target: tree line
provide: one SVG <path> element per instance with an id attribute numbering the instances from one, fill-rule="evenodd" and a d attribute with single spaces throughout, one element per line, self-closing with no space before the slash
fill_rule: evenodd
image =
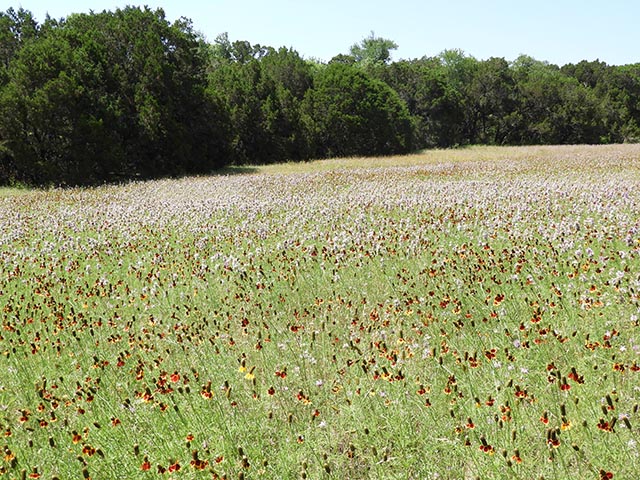
<path id="1" fill-rule="evenodd" d="M 129 7 L 110 12 L 79 14 L 38 23 L 29 11 L 10 9 L 0 14 L 0 180 L 6 183 L 71 185 L 209 172 L 231 164 L 267 163 L 339 156 L 369 156 L 405 153 L 425 148 L 445 148 L 471 144 L 507 145 L 639 142 L 640 138 L 640 64 L 611 66 L 599 61 L 586 61 L 561 67 L 523 55 L 511 62 L 499 57 L 480 61 L 459 50 L 447 50 L 436 56 L 391 62 L 391 51 L 397 47 L 393 41 L 371 35 L 327 63 L 303 58 L 293 49 L 267 47 L 229 39 L 225 33 L 208 43 L 186 18 L 170 23 L 161 9 Z"/>

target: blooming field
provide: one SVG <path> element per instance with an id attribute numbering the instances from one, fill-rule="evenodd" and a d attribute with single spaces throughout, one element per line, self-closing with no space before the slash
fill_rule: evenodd
<path id="1" fill-rule="evenodd" d="M 354 160 L 259 168 L 252 173 L 149 182 L 84 190 L 25 192 L 0 198 L 0 306 L 3 315 L 0 333 L 0 477 L 13 478 L 540 478 L 634 478 L 640 470 L 638 435 L 640 424 L 640 146 L 487 149 L 438 152 L 396 159 Z"/>

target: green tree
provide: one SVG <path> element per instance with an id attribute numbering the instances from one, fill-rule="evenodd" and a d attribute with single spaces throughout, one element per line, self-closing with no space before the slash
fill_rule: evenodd
<path id="1" fill-rule="evenodd" d="M 356 63 L 363 65 L 388 64 L 391 59 L 391 51 L 397 49 L 398 45 L 391 40 L 375 36 L 374 32 L 371 32 L 370 35 L 357 44 L 350 46 L 350 54 Z"/>
<path id="2" fill-rule="evenodd" d="M 451 127 L 454 128 L 455 138 L 459 139 L 458 144 L 462 144 L 475 143 L 478 136 L 478 130 L 479 126 L 478 122 L 477 111 L 471 88 L 474 78 L 476 77 L 479 64 L 478 60 L 458 49 L 444 51 L 437 57 L 443 70 L 445 80 L 448 86 L 453 90 L 458 101 L 458 107 L 461 113 L 457 118 L 458 122 Z"/>
<path id="3" fill-rule="evenodd" d="M 150 176 L 207 171 L 225 162 L 227 129 L 224 112 L 214 98 L 206 94 L 205 58 L 200 55 L 200 41 L 187 20 L 181 20 L 171 25 L 165 20 L 163 11 L 128 7 L 123 10 L 93 14 L 72 15 L 24 46 L 10 63 L 9 79 L 0 99 L 0 139 L 5 140 L 16 164 L 27 179 L 35 182 L 86 183 L 132 176 Z"/>
<path id="4" fill-rule="evenodd" d="M 301 120 L 300 105 L 307 91 L 312 85 L 311 65 L 303 60 L 294 50 L 283 48 L 277 49 L 255 46 L 251 55 L 233 53 L 237 46 L 242 46 L 241 50 L 246 51 L 247 42 L 230 43 L 227 39 L 224 49 L 213 52 L 212 67 L 209 77 L 209 91 L 214 92 L 222 98 L 230 114 L 233 127 L 232 139 L 233 155 L 235 163 L 267 163 L 308 158 L 309 151 L 306 125 Z"/>
<path id="5" fill-rule="evenodd" d="M 597 61 L 588 61 L 584 60 L 576 64 L 568 64 L 561 67 L 561 72 L 576 79 L 581 84 L 586 87 L 595 88 L 601 87 L 606 80 L 609 67 L 605 62 Z"/>
<path id="6" fill-rule="evenodd" d="M 520 56 L 512 66 L 517 85 L 518 109 L 519 115 L 517 127 L 512 130 L 509 139 L 510 143 L 552 144 L 599 143 L 606 137 L 606 122 L 601 100 L 594 90 L 582 84 L 576 78 L 565 76 L 557 66 L 525 56 Z"/>
<path id="7" fill-rule="evenodd" d="M 606 101 L 606 107 L 609 114 L 609 134 L 611 141 L 640 142 L 640 63 L 628 65 L 611 67 L 607 69 L 603 79 L 599 84 L 599 90 Z"/>
<path id="8" fill-rule="evenodd" d="M 367 70 L 394 89 L 405 103 L 416 124 L 414 148 L 438 147 L 450 147 L 463 142 L 461 127 L 464 115 L 459 94 L 448 81 L 444 70 L 439 61 L 430 57 L 414 60 L 404 60 Z"/>
<path id="9" fill-rule="evenodd" d="M 335 63 L 339 63 L 349 65 L 354 65 L 356 64 L 356 60 L 354 56 L 351 55 L 339 54 L 333 57 L 330 59 L 329 64 Z"/>
<path id="10" fill-rule="evenodd" d="M 246 41 L 237 41 L 231 42 L 226 31 L 216 37 L 213 44 L 209 45 L 209 59 L 213 68 L 226 63 L 238 63 L 245 64 L 255 59 L 259 59 L 265 55 L 269 49 L 258 44 L 252 45 Z"/>
<path id="11" fill-rule="evenodd" d="M 4 68 L 8 68 L 10 61 L 22 47 L 31 40 L 36 38 L 40 27 L 33 17 L 32 13 L 22 8 L 16 10 L 10 8 L 5 12 L 0 12 L 0 63 Z"/>
<path id="12" fill-rule="evenodd" d="M 263 123 L 263 126 L 276 140 L 271 161 L 294 160 L 305 159 L 309 157 L 309 134 L 302 119 L 301 106 L 306 93 L 313 87 L 312 65 L 301 58 L 298 53 L 291 49 L 281 48 L 277 50 L 272 49 L 261 59 L 261 66 L 265 76 L 275 85 L 275 93 L 272 97 L 274 107 Z"/>
<path id="13" fill-rule="evenodd" d="M 372 78 L 359 68 L 339 63 L 329 64 L 316 78 L 313 90 L 309 90 L 305 102 L 305 111 L 314 135 L 315 154 L 322 157 L 335 156 L 382 155 L 409 152 L 412 147 L 414 124 L 405 104 L 394 90 L 383 82 Z"/>
<path id="14" fill-rule="evenodd" d="M 0 131 L 13 157 L 20 180 L 37 183 L 52 181 L 62 182 L 72 177 L 75 182 L 84 166 L 91 170 L 99 159 L 87 153 L 86 161 L 81 165 L 77 163 L 78 154 L 73 147 L 74 141 L 91 122 L 88 115 L 79 111 L 80 104 L 89 102 L 78 80 L 69 67 L 73 61 L 75 53 L 70 44 L 56 34 L 45 37 L 22 48 L 11 65 L 9 83 L 3 90 L 0 100 Z"/>
<path id="15" fill-rule="evenodd" d="M 493 144 L 501 144 L 506 142 L 517 121 L 515 92 L 515 83 L 508 62 L 503 58 L 494 57 L 484 61 L 479 62 L 468 87 L 469 95 L 471 99 L 471 116 L 475 125 L 473 129 L 475 136 L 469 139 L 472 143 Z"/>

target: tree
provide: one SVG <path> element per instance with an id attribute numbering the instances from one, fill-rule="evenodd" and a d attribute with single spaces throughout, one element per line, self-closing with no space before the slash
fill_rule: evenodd
<path id="1" fill-rule="evenodd" d="M 458 103 L 458 108 L 461 114 L 457 117 L 458 123 L 451 125 L 455 133 L 455 138 L 459 139 L 458 144 L 463 144 L 474 143 L 478 136 L 478 120 L 471 87 L 474 77 L 476 77 L 479 66 L 478 60 L 458 49 L 452 50 L 445 50 L 437 57 L 443 70 L 445 80 L 447 84 L 455 93 Z"/>
<path id="2" fill-rule="evenodd" d="M 313 87 L 312 65 L 302 59 L 296 51 L 284 47 L 277 50 L 272 49 L 261 59 L 261 66 L 265 76 L 274 84 L 276 94 L 271 97 L 275 109 L 271 108 L 271 114 L 266 116 L 263 126 L 269 134 L 277 138 L 271 161 L 296 160 L 309 158 L 309 135 L 301 116 L 301 105 L 306 93 Z"/>
<path id="3" fill-rule="evenodd" d="M 39 26 L 33 17 L 32 13 L 22 8 L 16 10 L 10 8 L 5 12 L 0 12 L 0 64 L 7 69 L 10 61 L 23 46 L 38 35 Z"/>
<path id="4" fill-rule="evenodd" d="M 252 45 L 246 41 L 237 41 L 231 42 L 226 31 L 215 38 L 213 45 L 210 45 L 210 61 L 213 68 L 224 63 L 239 63 L 244 64 L 256 59 L 260 59 L 268 52 L 268 48 L 264 47 L 259 44 Z"/>
<path id="5" fill-rule="evenodd" d="M 397 49 L 398 45 L 391 40 L 375 36 L 373 30 L 369 36 L 364 39 L 358 44 L 354 44 L 350 49 L 350 55 L 354 58 L 355 62 L 362 65 L 383 64 L 388 64 L 391 59 L 391 51 Z"/>
<path id="6" fill-rule="evenodd" d="M 492 58 L 479 62 L 468 87 L 471 100 L 472 116 L 476 126 L 472 129 L 477 133 L 475 137 L 470 139 L 471 143 L 494 144 L 501 144 L 505 142 L 510 132 L 514 127 L 514 114 L 516 110 L 515 93 L 515 83 L 507 61 L 503 58 Z"/>
<path id="7" fill-rule="evenodd" d="M 329 63 L 339 63 L 349 65 L 355 65 L 356 61 L 355 57 L 351 55 L 339 54 L 333 57 L 332 57 Z"/>
<path id="8" fill-rule="evenodd" d="M 6 87 L 9 81 L 9 66 L 22 47 L 37 36 L 39 28 L 31 13 L 21 8 L 17 11 L 10 7 L 6 12 L 0 12 L 0 114 L 3 118 L 0 118 L 0 182 L 9 183 L 17 180 L 18 172 L 7 136 L 7 132 L 3 132 L 1 125 L 9 122 L 13 113 L 2 100 L 13 100 L 13 94 L 9 92 Z"/>
<path id="9" fill-rule="evenodd" d="M 79 83 L 79 78 L 70 67 L 74 59 L 74 52 L 70 44 L 57 34 L 39 39 L 22 48 L 12 63 L 9 72 L 10 81 L 4 89 L 0 98 L 0 131 L 14 159 L 19 180 L 36 183 L 53 181 L 60 182 L 73 178 L 72 183 L 82 174 L 83 166 L 91 171 L 100 157 L 93 156 L 91 151 L 86 151 L 86 161 L 81 164 L 77 163 L 78 154 L 73 147 L 80 130 L 86 130 L 91 122 L 87 112 L 81 112 L 81 105 L 90 102 Z"/>
<path id="10" fill-rule="evenodd" d="M 561 72 L 576 79 L 581 84 L 586 87 L 595 88 L 602 85 L 606 78 L 607 72 L 609 69 L 608 65 L 604 62 L 596 61 L 591 62 L 587 61 L 582 61 L 577 64 L 568 64 L 561 67 Z"/>
<path id="11" fill-rule="evenodd" d="M 0 138 L 5 141 L 25 179 L 33 182 L 87 183 L 133 176 L 152 176 L 206 171 L 223 164 L 226 158 L 226 124 L 224 112 L 214 98 L 206 94 L 205 58 L 200 55 L 200 42 L 189 22 L 183 19 L 171 25 L 165 20 L 163 11 L 129 7 L 115 12 L 74 15 L 58 24 L 51 25 L 46 32 L 24 46 L 11 62 L 8 72 L 9 80 L 0 98 Z"/>
<path id="12" fill-rule="evenodd" d="M 312 66 L 301 58 L 296 51 L 284 48 L 278 49 L 256 46 L 250 56 L 233 53 L 237 46 L 247 46 L 247 42 L 230 43 L 227 38 L 224 56 L 215 52 L 209 77 L 209 90 L 221 97 L 231 115 L 233 156 L 234 163 L 272 163 L 278 161 L 308 159 L 308 136 L 300 115 L 300 105 L 307 91 L 312 85 Z"/>
<path id="13" fill-rule="evenodd" d="M 609 135 L 612 141 L 625 141 L 636 142 L 640 141 L 640 63 L 628 65 L 609 67 L 604 74 L 598 90 L 606 101 L 605 107 L 609 113 L 608 119 L 609 123 Z"/>
<path id="14" fill-rule="evenodd" d="M 406 106 L 395 91 L 383 82 L 372 78 L 360 69 L 345 64 L 335 63 L 327 66 L 315 80 L 314 88 L 308 92 L 305 102 L 305 112 L 314 134 L 315 154 L 320 157 L 367 155 L 384 155 L 409 152 L 412 147 L 414 124 Z"/>
<path id="15" fill-rule="evenodd" d="M 522 56 L 515 61 L 512 67 L 517 84 L 517 95 L 519 116 L 516 127 L 512 129 L 508 138 L 509 143 L 532 144 L 553 144 L 600 143 L 606 136 L 606 123 L 601 101 L 593 90 L 582 84 L 575 78 L 566 76 L 556 65 L 538 61 L 530 57 Z"/>
<path id="16" fill-rule="evenodd" d="M 459 94 L 447 80 L 445 72 L 438 59 L 428 58 L 413 60 L 404 60 L 388 65 L 367 69 L 371 73 L 394 89 L 407 106 L 410 114 L 413 118 L 416 126 L 414 148 L 441 147 L 449 147 L 463 143 L 461 127 L 464 115 Z"/>

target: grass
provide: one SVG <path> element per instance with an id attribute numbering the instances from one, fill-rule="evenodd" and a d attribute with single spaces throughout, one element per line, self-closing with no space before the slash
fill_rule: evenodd
<path id="1" fill-rule="evenodd" d="M 413 155 L 367 158 L 345 158 L 276 164 L 251 167 L 250 172 L 274 174 L 325 172 L 346 169 L 429 166 L 438 165 L 443 168 L 454 168 L 461 165 L 483 163 L 488 167 L 505 162 L 512 164 L 528 164 L 547 163 L 546 168 L 554 168 L 553 163 L 560 161 L 556 166 L 561 166 L 566 160 L 570 160 L 569 164 L 579 163 L 581 158 L 590 159 L 601 157 L 617 158 L 617 162 L 633 161 L 639 150 L 635 145 L 602 145 L 598 146 L 568 145 L 566 146 L 535 146 L 515 147 L 471 146 L 457 149 L 437 150 L 427 150 Z"/>
<path id="2" fill-rule="evenodd" d="M 2 198 L 11 197 L 19 195 L 26 193 L 28 189 L 20 187 L 0 187 L 0 199 Z"/>
<path id="3" fill-rule="evenodd" d="M 0 205 L 0 303 L 3 307 L 0 346 L 0 427 L 3 437 L 0 477 L 11 478 L 551 478 L 633 478 L 640 469 L 638 454 L 640 188 L 638 145 L 601 147 L 474 148 L 381 159 L 347 159 L 258 167 L 253 172 L 82 189 L 40 191 L 4 197 Z"/>

